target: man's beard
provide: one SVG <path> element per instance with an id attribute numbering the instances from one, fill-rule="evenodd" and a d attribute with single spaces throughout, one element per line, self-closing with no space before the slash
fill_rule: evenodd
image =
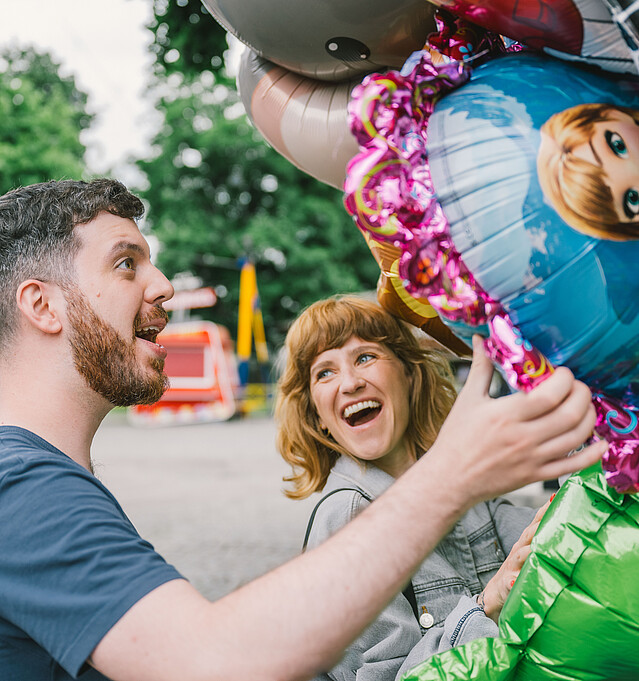
<path id="1" fill-rule="evenodd" d="M 148 360 L 149 369 L 144 370 L 136 353 L 135 332 L 144 322 L 159 318 L 167 319 L 166 312 L 158 305 L 146 320 L 137 315 L 133 326 L 131 339 L 127 340 L 115 329 L 96 314 L 86 296 L 78 289 L 74 287 L 65 289 L 68 316 L 71 324 L 70 340 L 75 366 L 91 388 L 115 406 L 130 406 L 136 404 L 152 404 L 158 401 L 169 385 L 168 377 L 163 373 L 164 359 L 154 358 Z"/>

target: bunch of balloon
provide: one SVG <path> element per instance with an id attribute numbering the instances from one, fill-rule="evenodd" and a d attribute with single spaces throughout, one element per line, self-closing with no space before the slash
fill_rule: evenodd
<path id="1" fill-rule="evenodd" d="M 622 9 L 615 5 L 616 0 L 457 0 L 453 3 L 448 0 L 398 0 L 392 4 L 381 0 L 344 0 L 319 3 L 301 0 L 292 13 L 289 0 L 202 0 L 215 19 L 247 46 L 241 61 L 238 82 L 245 110 L 263 136 L 276 150 L 305 172 L 332 186 L 343 188 L 346 164 L 359 149 L 348 128 L 347 109 L 352 90 L 367 73 L 400 67 L 413 51 L 421 49 L 428 39 L 435 50 L 458 59 L 476 52 L 485 35 L 480 26 L 515 40 L 569 59 L 593 61 L 604 68 L 636 72 L 634 29 L 623 24 Z M 378 247 L 372 251 L 381 268 L 377 298 L 389 311 L 410 321 L 459 354 L 468 354 L 468 347 L 442 324 L 426 298 L 411 297 L 395 273 L 399 262 L 393 245 L 386 245 L 382 254 Z M 464 18 L 473 23 L 455 25 L 456 18 Z"/>
<path id="2" fill-rule="evenodd" d="M 298 1 L 294 13 L 288 0 L 202 0 L 211 14 L 223 27 L 246 45 L 237 81 L 247 113 L 270 144 L 294 164 L 325 183 L 342 189 L 347 163 L 358 150 L 348 128 L 347 108 L 352 90 L 366 74 L 400 68 L 413 51 L 422 49 L 429 39 L 436 50 L 446 53 L 450 43 L 450 15 L 468 20 L 459 32 L 457 57 L 471 55 L 484 35 L 478 26 L 530 46 L 570 59 L 582 60 L 610 70 L 637 73 L 631 13 L 627 22 L 615 0 L 457 0 L 398 0 L 390 4 L 384 0 Z"/>
<path id="3" fill-rule="evenodd" d="M 325 3 L 299 2 L 294 13 L 286 0 L 273 0 L 266 4 L 258 0 L 203 0 L 204 4 L 218 22 L 247 46 L 241 58 L 237 81 L 241 97 L 249 118 L 271 146 L 300 169 L 327 184 L 342 190 L 348 161 L 358 152 L 358 146 L 349 129 L 347 112 L 352 90 L 371 72 L 400 67 L 413 51 L 422 49 L 428 35 L 438 30 L 435 6 L 421 0 L 402 0 L 392 3 L 381 0 L 348 0 L 328 9 Z M 407 319 L 458 354 L 469 354 L 469 348 L 445 326 L 427 301 L 411 297 L 392 273 L 397 266 L 397 251 L 391 246 L 382 247 L 368 240 L 381 271 L 378 295 L 381 303 L 394 314 Z"/>
<path id="4" fill-rule="evenodd" d="M 513 387 L 527 391 L 546 378 L 557 364 L 566 365 L 591 387 L 598 416 L 596 435 L 611 442 L 603 465 L 576 475 L 557 495 L 533 544 L 533 550 L 501 614 L 499 639 L 479 641 L 436 657 L 411 672 L 406 679 L 629 679 L 638 677 L 636 616 L 639 588 L 631 577 L 639 565 L 639 427 L 639 281 L 632 273 L 639 246 L 639 79 L 611 74 L 524 52 L 489 61 L 473 70 L 461 61 L 435 66 L 425 52 L 399 72 L 370 75 L 356 91 L 350 108 L 352 128 L 361 150 L 348 166 L 345 204 L 368 237 L 399 249 L 398 274 L 411 294 L 426 298 L 444 321 L 462 340 L 477 332 L 485 336 L 488 351 Z"/>

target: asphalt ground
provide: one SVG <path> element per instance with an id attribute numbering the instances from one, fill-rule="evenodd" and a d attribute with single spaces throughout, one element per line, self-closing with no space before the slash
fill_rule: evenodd
<path id="1" fill-rule="evenodd" d="M 294 502 L 283 495 L 283 477 L 290 471 L 275 449 L 275 424 L 270 417 L 254 417 L 220 423 L 185 426 L 148 427 L 131 426 L 121 412 L 110 415 L 97 433 L 92 450 L 96 474 L 114 494 L 140 533 L 206 597 L 216 599 L 286 561 L 299 553 L 308 517 L 318 497 Z M 550 495 L 539 483 L 523 489 L 512 495 L 513 502 L 531 506 L 541 506 Z"/>

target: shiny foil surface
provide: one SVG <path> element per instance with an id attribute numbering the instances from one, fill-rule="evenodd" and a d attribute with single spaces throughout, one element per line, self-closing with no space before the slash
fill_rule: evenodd
<path id="1" fill-rule="evenodd" d="M 639 499 L 634 495 L 620 495 L 607 484 L 599 466 L 594 466 L 573 476 L 561 487 L 542 521 L 532 544 L 532 551 L 514 585 L 501 613 L 498 638 L 480 639 L 438 655 L 404 675 L 404 681 L 634 681 L 639 678 L 639 585 L 637 578 L 639 547 Z"/>

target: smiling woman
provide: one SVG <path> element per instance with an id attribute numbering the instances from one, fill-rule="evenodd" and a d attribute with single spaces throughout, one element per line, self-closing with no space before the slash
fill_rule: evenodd
<path id="1" fill-rule="evenodd" d="M 399 444 L 406 453 L 401 472 L 432 444 L 454 401 L 455 393 L 447 363 L 439 353 L 423 350 L 408 326 L 387 313 L 377 305 L 355 297 L 342 297 L 318 302 L 308 308 L 292 325 L 287 336 L 287 366 L 280 382 L 277 410 L 280 427 L 278 434 L 280 453 L 295 468 L 291 479 L 296 489 L 286 493 L 293 498 L 304 498 L 324 487 L 330 470 L 338 455 L 378 458 L 364 452 L 376 438 L 381 438 L 391 450 Z M 380 403 L 380 408 L 370 408 L 358 418 L 353 409 L 370 399 Z M 379 456 L 387 453 L 383 445 Z"/>
<path id="2" fill-rule="evenodd" d="M 325 493 L 313 512 L 306 537 L 309 549 L 323 542 L 372 502 L 432 446 L 456 396 L 446 359 L 436 351 L 425 349 L 409 327 L 374 303 L 354 297 L 336 297 L 313 304 L 293 324 L 286 339 L 287 364 L 280 382 L 277 407 L 279 452 L 294 470 L 288 479 L 294 486 L 287 496 L 302 499 L 321 489 Z M 482 636 L 496 636 L 498 614 L 526 556 L 539 519 L 532 510 L 515 507 L 499 499 L 472 508 L 414 574 L 408 589 L 394 599 L 375 622 L 347 651 L 340 664 L 316 678 L 346 681 L 391 681 L 434 654 Z"/>
<path id="3" fill-rule="evenodd" d="M 368 461 L 374 461 L 377 467 L 396 477 L 402 473 L 416 460 L 415 447 L 406 434 L 409 416 L 409 377 L 400 360 L 382 344 L 352 336 L 343 346 L 325 350 L 317 356 L 311 366 L 310 388 L 311 398 L 321 422 L 320 427 L 341 443 L 351 456 Z"/>

